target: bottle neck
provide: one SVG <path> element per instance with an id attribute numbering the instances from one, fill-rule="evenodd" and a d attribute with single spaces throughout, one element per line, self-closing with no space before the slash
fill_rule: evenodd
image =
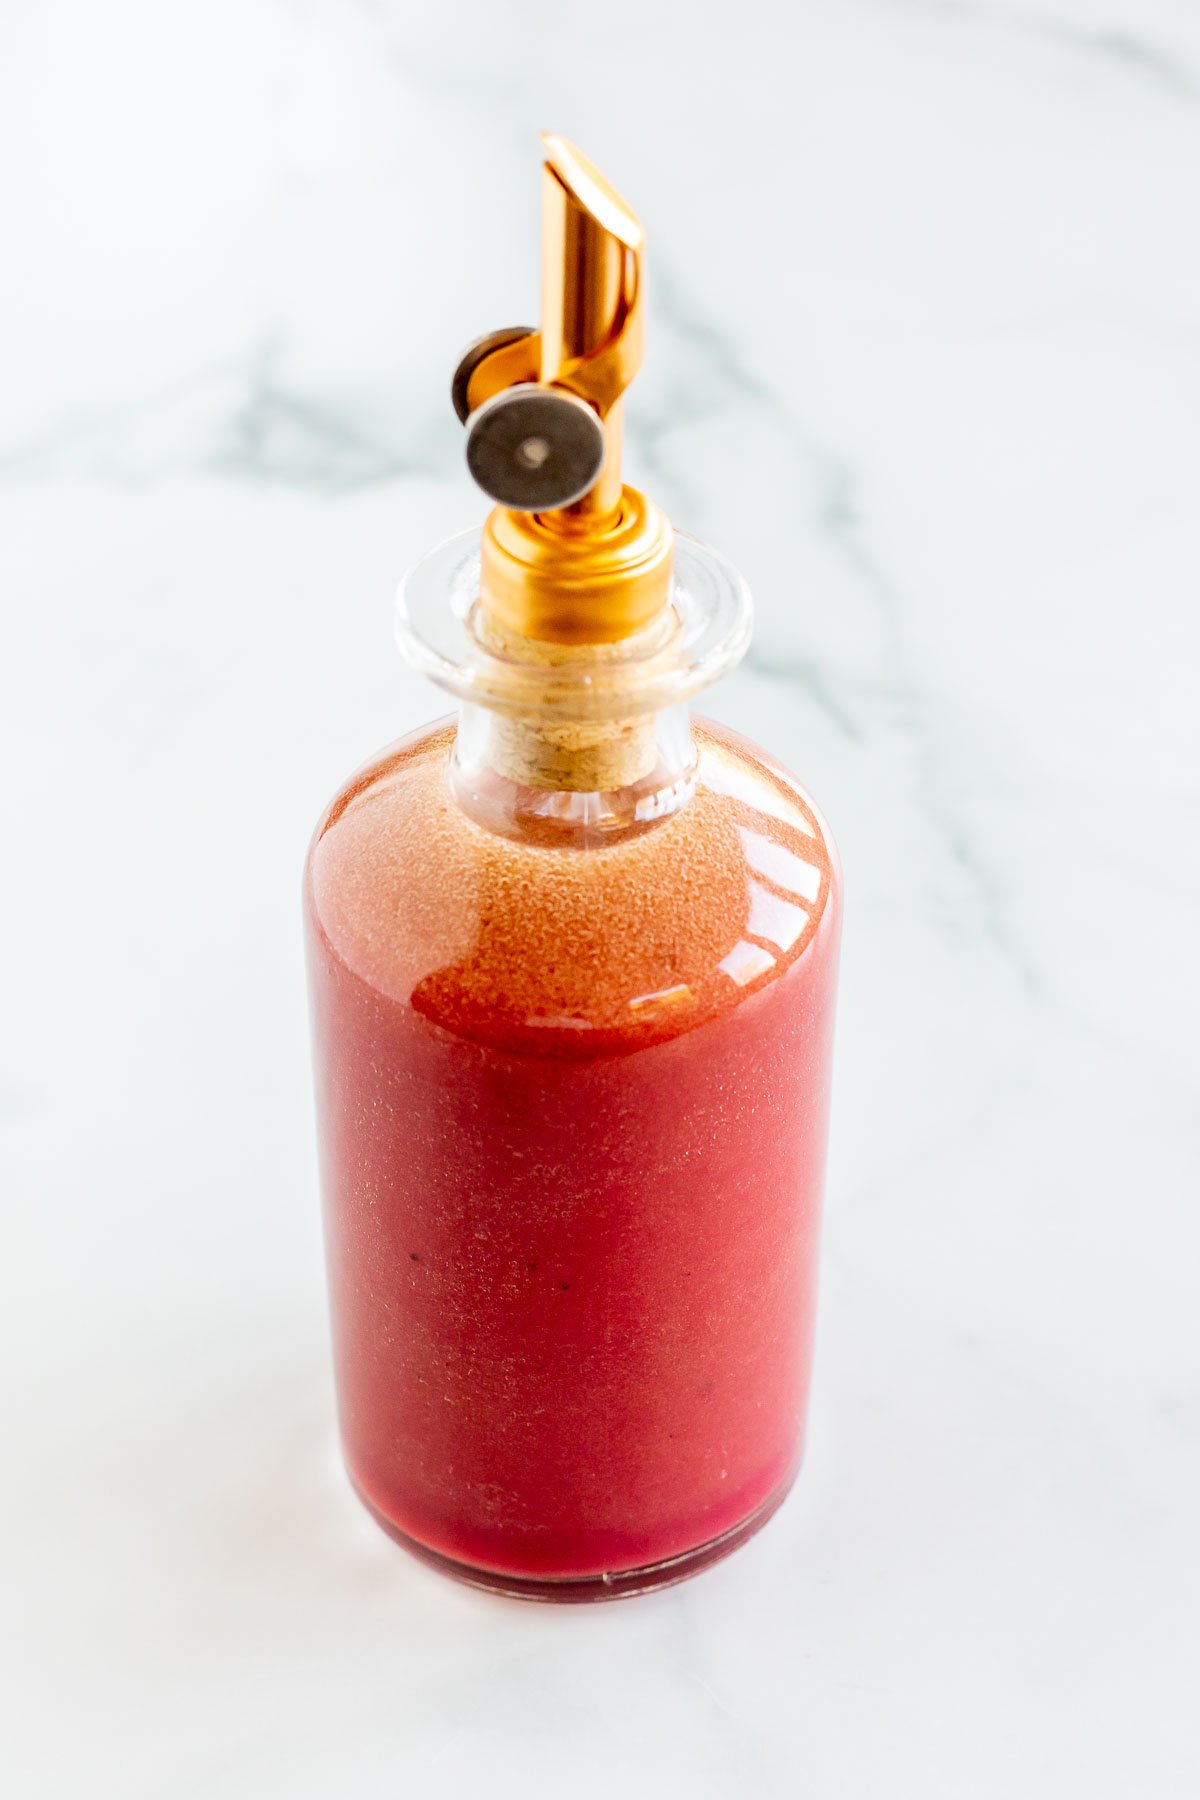
<path id="1" fill-rule="evenodd" d="M 453 793 L 464 810 L 484 827 L 524 841 L 586 848 L 652 828 L 684 807 L 695 789 L 697 767 L 686 702 L 733 666 L 749 642 L 750 596 L 738 573 L 708 548 L 677 534 L 669 601 L 643 628 L 614 642 L 552 642 L 520 633 L 498 618 L 482 590 L 479 532 L 452 539 L 424 559 L 403 582 L 397 603 L 397 634 L 410 660 L 464 703 L 451 770 Z"/>
<path id="2" fill-rule="evenodd" d="M 452 792 L 461 807 L 478 825 L 532 845 L 572 848 L 597 847 L 644 831 L 677 812 L 694 792 L 696 756 L 686 704 L 632 719 L 579 720 L 507 715 L 470 701 L 462 705 L 451 767 Z"/>

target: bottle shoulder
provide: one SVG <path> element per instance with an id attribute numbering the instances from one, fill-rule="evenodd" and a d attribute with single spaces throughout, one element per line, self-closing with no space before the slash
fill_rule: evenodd
<path id="1" fill-rule="evenodd" d="M 814 803 L 785 769 L 734 733 L 704 720 L 695 725 L 698 766 L 695 796 L 677 813 L 634 838 L 585 849 L 525 844 L 487 831 L 460 810 L 449 785 L 454 721 L 442 721 L 393 745 L 346 783 L 319 821 L 305 870 L 306 905 L 315 947 L 376 993 L 453 1032 L 519 1050 L 589 1056 L 672 1038 L 730 1010 L 826 953 L 837 939 L 840 876 L 833 841 Z"/>

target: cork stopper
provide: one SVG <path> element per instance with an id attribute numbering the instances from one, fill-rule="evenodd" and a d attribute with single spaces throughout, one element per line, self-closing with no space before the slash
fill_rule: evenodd
<path id="1" fill-rule="evenodd" d="M 526 715 L 496 712 L 489 723 L 489 759 L 494 770 L 519 786 L 555 792 L 612 792 L 633 786 L 653 773 L 659 756 L 654 716 L 641 713 L 631 717 L 573 718 L 535 709 Z M 476 623 L 477 634 L 488 650 L 507 661 L 541 671 L 577 674 L 587 666 L 606 669 L 619 681 L 619 666 L 669 649 L 677 621 L 665 612 L 639 633 L 616 641 L 598 644 L 569 644 L 525 636 L 497 618 L 491 610 L 481 605 Z"/>

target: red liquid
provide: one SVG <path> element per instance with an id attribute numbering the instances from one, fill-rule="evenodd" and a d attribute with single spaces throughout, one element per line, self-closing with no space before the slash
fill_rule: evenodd
<path id="1" fill-rule="evenodd" d="M 640 1569 L 705 1547 L 781 1497 L 799 1464 L 811 1353 L 839 913 L 832 845 L 811 804 L 786 775 L 730 734 L 702 728 L 699 792 L 677 816 L 600 850 L 530 848 L 483 830 L 459 811 L 447 784 L 453 732 L 442 726 L 396 747 L 344 789 L 318 828 L 305 878 L 319 1115 L 339 1405 L 346 1460 L 357 1488 L 384 1523 L 426 1550 L 510 1586 Z"/>

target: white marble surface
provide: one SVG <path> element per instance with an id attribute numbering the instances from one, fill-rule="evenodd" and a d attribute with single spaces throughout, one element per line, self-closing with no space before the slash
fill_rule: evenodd
<path id="1" fill-rule="evenodd" d="M 590 7 L 384 0 L 10 1 L 0 28 L 0 585 L 4 608 L 0 1322 L 5 1338 L 3 1693 L 6 1794 L 160 1800 L 490 1795 L 1155 1800 L 1195 1795 L 1198 1578 L 1197 710 L 1200 430 L 1200 14 L 1185 0 L 803 0 Z M 740 560 L 760 602 L 755 651 L 710 705 L 790 761 L 828 810 L 845 855 L 848 912 L 814 1431 L 801 1489 L 759 1540 L 703 1579 L 655 1598 L 587 1611 L 522 1608 L 457 1589 L 409 1562 L 357 1510 L 334 1457 L 296 895 L 306 833 L 328 793 L 357 760 L 441 707 L 390 648 L 390 594 L 400 569 L 436 539 L 480 516 L 445 388 L 460 343 L 533 308 L 539 126 L 575 136 L 645 213 L 653 256 L 648 368 L 628 409 L 633 470 L 678 520 Z"/>

